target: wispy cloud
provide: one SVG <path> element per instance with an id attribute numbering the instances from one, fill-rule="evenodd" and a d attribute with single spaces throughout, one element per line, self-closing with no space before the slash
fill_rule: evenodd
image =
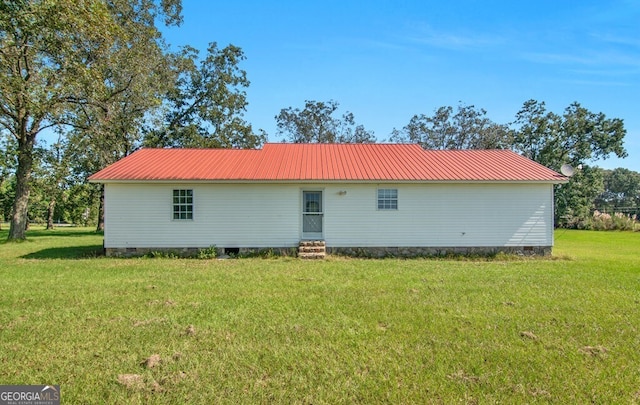
<path id="1" fill-rule="evenodd" d="M 410 48 L 405 44 L 398 42 L 387 41 L 383 40 L 378 40 L 365 39 L 357 41 L 360 45 L 373 49 L 387 50 L 396 51 L 405 51 Z"/>
<path id="2" fill-rule="evenodd" d="M 454 50 L 480 50 L 503 45 L 507 42 L 506 38 L 500 35 L 486 33 L 460 32 L 441 30 L 436 30 L 429 26 L 423 26 L 415 28 L 413 33 L 409 34 L 405 37 L 406 41 L 413 43 L 421 44 L 443 49 Z"/>
<path id="3" fill-rule="evenodd" d="M 634 75 L 640 75 L 640 65 L 638 68 L 620 69 L 600 68 L 602 69 L 583 69 L 579 68 L 573 69 L 569 69 L 570 72 L 579 75 L 584 75 L 604 77 L 618 77 Z"/>
<path id="4" fill-rule="evenodd" d="M 531 62 L 546 64 L 556 64 L 589 65 L 595 64 L 595 61 L 591 58 L 581 55 L 581 56 L 564 53 L 526 52 L 525 52 L 521 54 L 522 58 Z"/>
<path id="5" fill-rule="evenodd" d="M 567 83 L 572 84 L 588 86 L 614 87 L 627 87 L 632 85 L 632 83 L 623 81 L 615 81 L 595 80 L 591 80 L 586 79 L 582 80 L 562 80 L 563 83 Z"/>
<path id="6" fill-rule="evenodd" d="M 557 31 L 550 31 L 542 35 L 529 36 L 527 42 L 522 44 L 519 56 L 523 59 L 535 63 L 557 65 L 586 73 L 591 71 L 597 74 L 603 74 L 607 72 L 614 72 L 609 74 L 638 74 L 640 70 L 640 38 L 616 31 L 613 27 L 594 27 L 591 31 L 575 32 L 561 30 Z"/>
<path id="7" fill-rule="evenodd" d="M 566 53 L 558 52 L 526 52 L 521 54 L 522 58 L 536 63 L 566 65 L 594 67 L 603 66 L 611 67 L 612 66 L 623 66 L 635 68 L 640 68 L 640 54 L 629 53 L 613 50 L 588 50 L 578 53 L 574 50 Z M 630 69 L 629 73 L 637 73 L 636 69 Z"/>
<path id="8" fill-rule="evenodd" d="M 591 35 L 595 40 L 607 43 L 627 46 L 635 48 L 640 52 L 640 38 L 636 37 L 622 36 L 623 35 L 604 34 L 597 33 Z"/>

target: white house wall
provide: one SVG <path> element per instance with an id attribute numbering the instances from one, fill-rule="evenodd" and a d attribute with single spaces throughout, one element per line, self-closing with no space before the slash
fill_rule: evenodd
<path id="1" fill-rule="evenodd" d="M 302 190 L 322 190 L 324 199 L 324 238 L 328 247 L 425 246 L 436 247 L 529 246 L 551 246 L 553 242 L 553 193 L 551 184 L 380 184 L 338 184 L 316 185 L 291 184 L 107 184 L 105 188 L 105 248 L 134 248 L 227 247 L 296 247 L 301 238 L 301 222 Z M 185 221 L 172 220 L 172 189 L 194 189 L 194 219 Z M 377 188 L 398 188 L 398 209 L 385 211 L 377 209 Z"/>
<path id="2" fill-rule="evenodd" d="M 202 184 L 107 184 L 105 188 L 105 248 L 146 247 L 168 248 L 185 247 L 207 247 L 213 245 L 221 247 L 277 247 L 296 246 L 299 241 L 299 186 L 286 186 Z M 192 189 L 194 197 L 194 220 L 172 220 L 172 189 Z"/>
<path id="3" fill-rule="evenodd" d="M 428 184 L 424 185 L 380 185 L 379 188 L 398 188 L 398 210 L 377 210 L 375 186 L 362 186 L 342 187 L 347 192 L 343 197 L 328 191 L 325 220 L 325 239 L 328 246 L 360 246 L 364 247 L 385 246 L 473 247 L 486 246 L 553 246 L 553 193 L 551 184 Z"/>

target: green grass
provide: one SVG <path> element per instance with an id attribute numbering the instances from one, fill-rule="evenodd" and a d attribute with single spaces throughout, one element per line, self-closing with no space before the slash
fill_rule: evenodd
<path id="1" fill-rule="evenodd" d="M 557 231 L 554 259 L 513 259 L 489 261 L 431 260 L 363 260 L 335 258 L 324 261 L 301 261 L 293 258 L 222 260 L 154 259 L 112 259 L 97 257 L 103 238 L 86 229 L 63 229 L 52 231 L 33 230 L 27 242 L 0 245 L 0 384 L 60 384 L 63 403 L 453 403 L 640 403 L 640 233 Z M 141 384 L 129 387 L 117 382 L 120 374 L 140 374 Z M 156 353 L 163 361 L 151 369 L 140 363 Z"/>

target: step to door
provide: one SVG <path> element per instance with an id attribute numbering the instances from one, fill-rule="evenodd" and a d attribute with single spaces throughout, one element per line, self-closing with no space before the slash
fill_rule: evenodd
<path id="1" fill-rule="evenodd" d="M 298 250 L 298 257 L 304 259 L 324 259 L 326 256 L 326 246 L 324 240 L 304 240 L 300 242 Z"/>

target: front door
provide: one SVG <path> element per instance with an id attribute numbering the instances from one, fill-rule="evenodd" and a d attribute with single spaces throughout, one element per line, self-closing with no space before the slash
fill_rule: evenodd
<path id="1" fill-rule="evenodd" d="M 302 223 L 302 239 L 323 239 L 323 206 L 322 191 L 303 191 Z"/>

